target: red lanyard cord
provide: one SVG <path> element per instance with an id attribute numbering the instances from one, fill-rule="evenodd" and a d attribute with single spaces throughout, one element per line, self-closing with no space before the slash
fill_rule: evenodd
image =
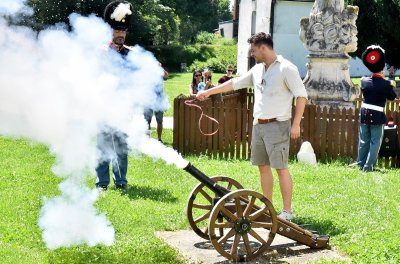
<path id="1" fill-rule="evenodd" d="M 200 106 L 194 103 L 197 99 L 192 99 L 194 100 L 188 100 L 184 101 L 184 104 L 190 107 L 194 107 L 200 109 L 201 113 L 201 115 L 198 122 L 199 129 L 202 134 L 206 136 L 211 136 L 217 133 L 219 128 L 219 123 L 216 119 L 209 116 L 205 114 Z M 210 133 L 204 133 L 201 128 L 201 121 L 203 117 L 204 116 L 213 122 L 214 122 L 217 124 L 217 128 L 214 132 Z"/>

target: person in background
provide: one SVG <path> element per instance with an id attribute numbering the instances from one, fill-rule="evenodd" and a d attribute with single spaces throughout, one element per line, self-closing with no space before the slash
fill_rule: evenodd
<path id="1" fill-rule="evenodd" d="M 230 64 L 229 64 L 226 69 L 226 75 L 222 76 L 218 81 L 218 85 L 219 85 L 228 81 L 233 78 L 233 66 Z"/>
<path id="2" fill-rule="evenodd" d="M 110 163 L 112 163 L 112 169 L 114 177 L 114 182 L 117 189 L 126 190 L 128 183 L 126 178 L 128 163 L 128 152 L 127 135 L 105 124 L 101 131 L 97 136 L 97 146 L 101 155 L 96 168 L 97 179 L 96 182 L 96 188 L 101 191 L 106 191 L 110 182 L 110 173 L 109 171 Z M 125 45 L 126 35 L 133 9 L 132 5 L 126 1 L 112 1 L 106 6 L 104 14 L 104 19 L 112 28 L 112 40 L 108 45 L 108 50 L 116 52 L 125 58 L 130 51 L 134 50 L 133 48 Z"/>
<path id="3" fill-rule="evenodd" d="M 261 32 L 249 37 L 248 42 L 251 46 L 251 53 L 257 63 L 252 69 L 238 78 L 234 78 L 214 88 L 200 92 L 195 96 L 202 101 L 211 95 L 254 86 L 254 118 L 251 147 L 251 164 L 258 166 L 261 186 L 264 196 L 272 202 L 273 186 L 273 179 L 272 168 L 276 169 L 279 178 L 280 188 L 283 200 L 283 209 L 279 217 L 290 222 L 294 217 L 292 209 L 292 197 L 293 183 L 288 167 L 288 159 L 290 138 L 295 139 L 300 137 L 300 124 L 307 99 L 307 93 L 296 66 L 281 56 L 276 54 L 273 48 L 273 41 L 271 35 Z M 295 99 L 296 105 L 292 124 L 291 125 L 293 97 Z"/>
<path id="4" fill-rule="evenodd" d="M 200 70 L 194 70 L 193 73 L 192 81 L 189 85 L 189 93 L 191 96 L 196 94 L 200 91 L 206 90 L 205 89 L 206 84 L 203 82 L 202 73 Z"/>
<path id="5" fill-rule="evenodd" d="M 389 73 L 388 80 L 393 80 L 394 82 L 395 78 L 395 70 L 394 66 L 390 66 L 389 69 Z"/>
<path id="6" fill-rule="evenodd" d="M 389 81 L 384 79 L 385 56 L 385 52 L 380 46 L 372 45 L 365 50 L 362 55 L 362 60 L 364 64 L 373 74 L 369 77 L 363 77 L 361 80 L 361 89 L 363 96 L 363 101 L 361 106 L 360 117 L 358 155 L 356 164 L 362 171 L 371 171 L 375 168 L 377 159 L 383 136 L 383 130 L 386 123 L 386 117 L 384 111 L 386 100 L 393 100 L 396 98 L 396 94 L 393 89 L 396 85 L 394 81 Z"/>
<path id="7" fill-rule="evenodd" d="M 212 70 L 207 68 L 208 69 L 205 69 L 203 73 L 204 81 L 206 85 L 204 90 L 207 90 L 215 86 L 212 83 Z"/>
<path id="8" fill-rule="evenodd" d="M 157 132 L 158 142 L 159 140 L 162 144 L 163 143 L 162 139 L 163 121 L 163 115 L 166 110 L 167 110 L 168 106 L 168 101 L 164 93 L 164 88 L 163 83 L 162 81 L 160 85 L 156 90 L 157 102 L 157 106 L 160 110 L 155 110 L 148 108 L 147 107 L 144 111 L 144 117 L 148 124 L 148 128 L 150 131 L 151 127 L 152 126 L 150 126 L 153 114 L 155 116 L 157 124 Z M 168 71 L 164 69 L 164 71 L 163 80 L 167 80 L 169 75 Z M 160 66 L 162 66 L 161 63 Z"/>

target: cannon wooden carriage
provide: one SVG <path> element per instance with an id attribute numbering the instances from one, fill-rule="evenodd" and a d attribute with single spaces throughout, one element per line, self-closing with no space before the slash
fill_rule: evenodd
<path id="1" fill-rule="evenodd" d="M 192 228 L 195 233 L 206 240 L 210 240 L 215 249 L 223 256 L 228 259 L 234 261 L 250 261 L 262 255 L 270 246 L 274 238 L 277 233 L 300 243 L 316 249 L 321 248 L 326 248 L 329 244 L 329 236 L 321 235 L 303 228 L 293 223 L 277 217 L 276 211 L 270 201 L 261 194 L 252 190 L 244 189 L 242 185 L 234 179 L 224 176 L 208 177 L 189 162 L 184 169 L 196 178 L 200 183 L 194 188 L 189 197 L 187 208 L 187 217 Z M 206 222 L 208 219 L 208 224 L 204 226 Z"/>

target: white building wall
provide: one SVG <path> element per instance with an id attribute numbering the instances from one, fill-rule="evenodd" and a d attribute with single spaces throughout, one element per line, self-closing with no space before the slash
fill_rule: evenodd
<path id="1" fill-rule="evenodd" d="M 302 77 L 306 76 L 306 64 L 309 60 L 305 57 L 310 53 L 304 48 L 303 44 L 299 38 L 300 22 L 301 17 L 309 15 L 313 2 L 289 1 L 285 1 L 277 0 L 275 4 L 275 9 L 273 31 L 274 48 L 277 53 L 282 55 L 291 61 L 297 66 Z M 271 0 L 240 0 L 239 19 L 238 48 L 237 73 L 239 75 L 245 73 L 248 69 L 249 46 L 247 40 L 251 35 L 251 22 L 252 12 L 256 10 L 256 32 L 262 31 L 270 34 L 271 13 Z M 349 60 L 350 72 L 350 76 L 360 76 L 370 74 L 359 58 Z"/>
<path id="2" fill-rule="evenodd" d="M 220 22 L 219 25 L 219 33 L 221 33 L 221 29 L 223 29 L 224 35 L 223 37 L 228 39 L 232 39 L 233 37 L 233 21 L 226 21 L 224 22 Z"/>
<path id="3" fill-rule="evenodd" d="M 256 15 L 257 13 L 256 20 L 256 33 L 262 31 L 266 33 L 270 33 L 271 10 L 271 1 L 269 0 L 257 0 L 256 3 Z"/>
<path id="4" fill-rule="evenodd" d="M 255 31 L 258 32 L 263 31 L 269 34 L 270 24 L 270 16 L 271 0 L 241 0 L 239 10 L 239 20 L 238 43 L 237 75 L 247 72 L 248 68 L 249 44 L 246 42 L 251 35 L 252 21 L 252 14 L 254 10 L 256 13 L 256 20 Z"/>
<path id="5" fill-rule="evenodd" d="M 282 1 L 277 1 L 275 5 L 275 9 L 273 31 L 274 50 L 293 63 L 298 67 L 301 76 L 304 78 L 307 72 L 306 63 L 309 61 L 306 57 L 309 53 L 304 47 L 299 37 L 300 23 L 300 19 L 309 15 L 314 2 L 304 2 Z"/>
<path id="6" fill-rule="evenodd" d="M 251 24 L 252 14 L 253 8 L 252 0 L 241 0 L 239 8 L 239 14 L 238 37 L 238 43 L 237 66 L 237 74 L 240 75 L 247 71 L 248 49 L 247 40 L 250 34 L 251 30 Z"/>
<path id="7" fill-rule="evenodd" d="M 274 25 L 273 32 L 274 48 L 277 53 L 281 54 L 295 64 L 298 68 L 301 76 L 304 78 L 307 72 L 306 65 L 308 61 L 307 56 L 309 53 L 304 47 L 299 37 L 300 23 L 300 19 L 305 16 L 309 16 L 310 11 L 313 5 L 313 2 L 280 1 L 278 0 L 275 5 Z M 369 74 L 367 69 L 359 58 L 349 59 L 350 73 L 351 76 L 360 76 Z"/>
<path id="8" fill-rule="evenodd" d="M 371 73 L 366 66 L 365 66 L 360 58 L 356 57 L 357 58 L 351 58 L 349 61 L 349 66 L 350 76 L 352 77 L 367 76 L 371 74 Z"/>

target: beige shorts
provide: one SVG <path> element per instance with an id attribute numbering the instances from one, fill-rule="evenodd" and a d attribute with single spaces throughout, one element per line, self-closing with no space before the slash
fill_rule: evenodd
<path id="1" fill-rule="evenodd" d="M 277 169 L 281 169 L 288 168 L 288 161 L 290 141 L 291 120 L 279 122 L 279 121 L 266 124 L 257 124 L 253 126 L 252 138 L 251 145 L 251 163 L 254 165 L 269 165 L 273 168 Z"/>

